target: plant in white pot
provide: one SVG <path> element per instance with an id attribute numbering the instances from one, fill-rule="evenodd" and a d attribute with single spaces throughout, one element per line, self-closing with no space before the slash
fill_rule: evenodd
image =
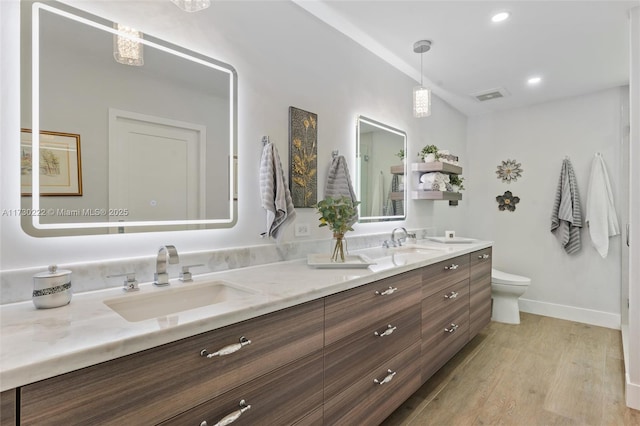
<path id="1" fill-rule="evenodd" d="M 463 184 L 464 178 L 456 174 L 451 174 L 450 177 L 449 181 L 453 189 L 453 192 L 459 192 L 465 189 Z"/>
<path id="2" fill-rule="evenodd" d="M 404 149 L 402 149 L 397 153 L 395 154 L 401 161 L 402 162 L 404 163 L 405 157 L 405 153 Z"/>
<path id="3" fill-rule="evenodd" d="M 437 146 L 433 145 L 425 145 L 418 154 L 419 157 L 425 162 L 434 162 L 438 160 L 438 152 L 439 150 Z"/>

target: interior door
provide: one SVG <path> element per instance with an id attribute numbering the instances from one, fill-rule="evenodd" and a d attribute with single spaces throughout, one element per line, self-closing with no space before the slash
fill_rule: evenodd
<path id="1" fill-rule="evenodd" d="M 203 130 L 196 125 L 188 125 L 158 118 L 120 112 L 111 113 L 109 143 L 109 210 L 126 209 L 127 214 L 111 216 L 110 220 L 139 221 L 192 220 L 202 218 L 204 214 L 204 180 L 200 175 L 201 166 L 199 158 L 204 158 Z"/>

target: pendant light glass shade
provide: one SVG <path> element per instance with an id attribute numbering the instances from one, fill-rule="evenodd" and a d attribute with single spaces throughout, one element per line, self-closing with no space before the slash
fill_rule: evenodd
<path id="1" fill-rule="evenodd" d="M 211 5 L 210 0 L 170 0 L 181 9 L 188 12 L 196 12 L 207 8 Z"/>
<path id="2" fill-rule="evenodd" d="M 142 38 L 143 34 L 136 30 L 118 23 L 114 23 L 114 28 L 123 35 L 117 34 L 113 36 L 114 44 L 114 57 L 117 62 L 122 64 L 134 66 L 140 66 L 144 65 L 144 52 L 142 43 L 134 39 L 126 36 Z"/>
<path id="3" fill-rule="evenodd" d="M 423 86 L 422 80 L 423 76 L 422 72 L 423 54 L 431 49 L 431 40 L 420 40 L 415 43 L 413 47 L 414 52 L 421 54 L 420 79 L 420 86 L 414 87 L 413 92 L 413 114 L 415 118 L 427 117 L 431 115 L 431 90 Z"/>
<path id="4" fill-rule="evenodd" d="M 413 90 L 413 113 L 414 117 L 418 118 L 423 117 L 427 117 L 431 115 L 431 90 L 427 88 L 420 86 L 416 86 Z"/>

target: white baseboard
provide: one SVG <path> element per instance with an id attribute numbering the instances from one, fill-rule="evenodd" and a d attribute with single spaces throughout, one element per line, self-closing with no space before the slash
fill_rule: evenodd
<path id="1" fill-rule="evenodd" d="M 625 374 L 626 381 L 625 392 L 626 403 L 627 407 L 637 410 L 640 410 L 640 384 L 632 383 L 628 374 Z"/>
<path id="2" fill-rule="evenodd" d="M 640 410 L 640 385 L 631 382 L 629 374 L 629 334 L 628 325 L 623 324 L 621 328 L 625 370 L 625 402 L 628 407 L 638 410 Z"/>
<path id="3" fill-rule="evenodd" d="M 575 307 L 571 306 L 520 298 L 519 303 L 520 311 L 545 316 L 578 322 L 593 325 L 619 330 L 621 325 L 621 316 L 618 314 Z"/>

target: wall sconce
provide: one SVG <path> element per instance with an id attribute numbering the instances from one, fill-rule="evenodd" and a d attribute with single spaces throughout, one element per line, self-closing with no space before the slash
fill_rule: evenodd
<path id="1" fill-rule="evenodd" d="M 118 23 L 114 23 L 114 28 L 120 33 L 113 36 L 114 44 L 114 57 L 117 62 L 122 64 L 134 66 L 141 66 L 144 64 L 143 49 L 143 44 L 137 40 L 143 38 L 143 34 L 136 30 Z"/>
<path id="2" fill-rule="evenodd" d="M 210 0 L 170 0 L 181 9 L 187 12 L 196 12 L 208 8 L 210 5 Z"/>
<path id="3" fill-rule="evenodd" d="M 417 118 L 431 116 L 431 90 L 423 86 L 423 71 L 422 73 L 423 58 L 422 54 L 430 50 L 432 41 L 426 40 L 420 40 L 414 44 L 413 49 L 415 53 L 420 53 L 421 60 L 420 75 L 420 86 L 414 87 L 413 92 L 413 115 Z"/>

